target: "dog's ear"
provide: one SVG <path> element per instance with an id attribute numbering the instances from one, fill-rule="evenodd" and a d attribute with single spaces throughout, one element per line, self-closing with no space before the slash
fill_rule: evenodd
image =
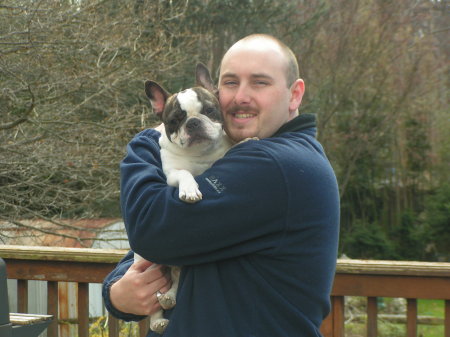
<path id="1" fill-rule="evenodd" d="M 161 120 L 162 115 L 167 99 L 170 95 L 165 89 L 156 82 L 149 80 L 145 82 L 145 90 L 146 94 L 150 101 L 154 112 Z"/>
<path id="2" fill-rule="evenodd" d="M 212 93 L 217 96 L 218 94 L 218 90 L 216 86 L 214 84 L 211 77 L 210 73 L 208 69 L 204 64 L 200 63 L 198 63 L 196 67 L 196 81 L 197 85 L 202 87 L 206 89 Z"/>

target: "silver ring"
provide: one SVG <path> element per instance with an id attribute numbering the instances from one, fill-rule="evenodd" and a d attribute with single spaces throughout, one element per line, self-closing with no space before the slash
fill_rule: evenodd
<path id="1" fill-rule="evenodd" d="M 159 301 L 160 299 L 163 295 L 159 289 L 156 293 L 157 300 Z"/>

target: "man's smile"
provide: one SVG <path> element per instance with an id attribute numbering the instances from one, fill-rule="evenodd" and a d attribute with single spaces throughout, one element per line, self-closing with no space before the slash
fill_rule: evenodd
<path id="1" fill-rule="evenodd" d="M 242 121 L 254 118 L 258 115 L 258 111 L 251 107 L 234 106 L 228 110 L 228 114 L 231 115 L 233 119 Z"/>
<path id="2" fill-rule="evenodd" d="M 240 119 L 244 119 L 251 118 L 255 116 L 254 114 L 244 113 L 235 113 L 234 116 L 235 118 Z"/>

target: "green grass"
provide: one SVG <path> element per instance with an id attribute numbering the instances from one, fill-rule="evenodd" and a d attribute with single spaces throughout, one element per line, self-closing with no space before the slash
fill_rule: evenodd
<path id="1" fill-rule="evenodd" d="M 428 300 L 418 299 L 418 316 L 431 316 L 439 318 L 444 318 L 444 313 L 445 309 L 443 300 Z M 378 320 L 378 337 L 402 337 L 406 335 L 406 324 L 395 324 L 380 320 Z M 440 337 L 444 336 L 444 325 L 427 325 L 419 324 L 417 330 L 417 336 L 426 337 Z M 345 337 L 366 337 L 366 325 L 361 323 L 352 322 L 345 325 Z M 389 313 L 386 309 L 390 308 L 390 306 L 392 299 L 388 298 L 383 298 L 383 300 L 379 302 L 379 314 L 383 313 L 384 314 Z"/>
<path id="2" fill-rule="evenodd" d="M 418 299 L 418 316 L 423 315 L 444 318 L 444 300 L 422 300 Z M 444 336 L 444 325 L 418 325 L 418 336 L 429 337 L 440 337 Z"/>

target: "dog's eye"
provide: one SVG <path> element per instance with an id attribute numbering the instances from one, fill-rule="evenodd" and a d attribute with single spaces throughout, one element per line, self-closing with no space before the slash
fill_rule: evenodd
<path id="1" fill-rule="evenodd" d="M 177 124 L 178 123 L 176 119 L 172 119 L 169 121 L 169 125 L 175 127 Z"/>
<path id="2" fill-rule="evenodd" d="M 207 109 L 206 107 L 205 113 L 208 115 L 212 114 L 213 112 L 214 114 L 215 109 L 212 107 L 208 107 Z"/>

